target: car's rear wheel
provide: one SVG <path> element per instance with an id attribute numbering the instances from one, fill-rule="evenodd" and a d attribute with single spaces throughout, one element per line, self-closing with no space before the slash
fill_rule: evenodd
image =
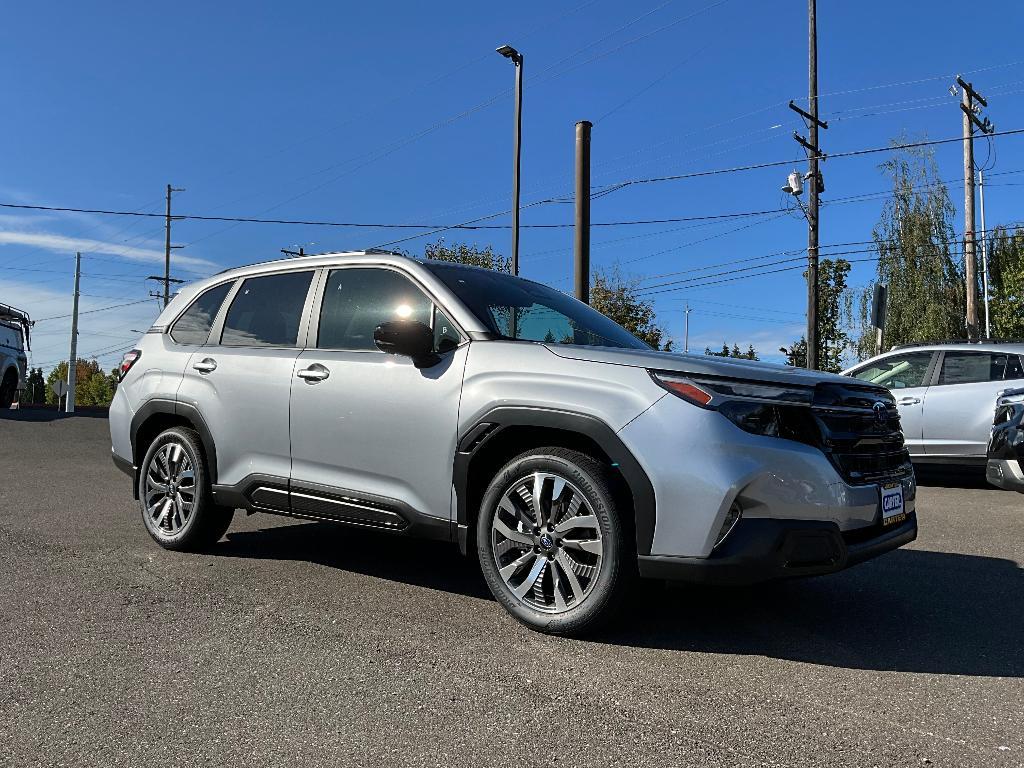
<path id="1" fill-rule="evenodd" d="M 205 461 L 199 437 L 195 431 L 182 427 L 174 427 L 161 433 L 149 446 L 139 472 L 138 493 L 144 524 L 151 537 L 164 548 L 175 550 L 198 550 L 210 546 L 222 537 L 230 525 L 234 510 L 219 506 L 214 501 L 209 484 Z"/>
<path id="2" fill-rule="evenodd" d="M 562 448 L 544 448 L 527 452 L 512 460 L 492 479 L 482 502 L 477 525 L 477 547 L 482 573 L 496 599 L 518 620 L 534 629 L 553 634 L 580 634 L 593 630 L 610 618 L 620 602 L 632 573 L 628 547 L 610 483 L 608 468 L 584 453 Z"/>

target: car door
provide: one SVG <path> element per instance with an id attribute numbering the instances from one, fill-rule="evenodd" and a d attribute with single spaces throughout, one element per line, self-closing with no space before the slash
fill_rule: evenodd
<path id="1" fill-rule="evenodd" d="M 1018 355 L 997 351 L 948 350 L 943 353 L 935 383 L 929 388 L 924 407 L 924 437 L 928 455 L 953 459 L 980 460 L 985 458 L 997 395 L 1009 385 L 1008 381 L 1021 379 L 1021 364 Z"/>
<path id="2" fill-rule="evenodd" d="M 897 403 L 906 446 L 912 457 L 925 455 L 926 451 L 924 436 L 924 405 L 928 391 L 928 383 L 936 353 L 929 351 L 895 353 L 871 361 L 850 373 L 856 378 L 886 387 L 892 391 Z"/>
<path id="3" fill-rule="evenodd" d="M 438 535 L 447 535 L 452 506 L 452 480 L 459 404 L 468 343 L 426 293 L 409 275 L 390 266 L 349 266 L 323 271 L 318 306 L 312 316 L 306 349 L 299 355 L 292 387 L 291 412 L 292 476 L 292 512 L 315 514 L 378 527 L 403 528 L 409 524 L 432 527 Z M 377 325 L 395 319 L 418 320 L 433 327 L 438 358 L 434 364 L 418 368 L 411 359 L 378 351 L 372 336 Z"/>
<path id="4" fill-rule="evenodd" d="M 267 485 L 286 488 L 290 471 L 289 428 L 289 398 L 300 339 L 304 339 L 315 270 L 305 269 L 246 277 L 237 283 L 213 327 L 210 342 L 193 355 L 185 371 L 178 399 L 198 409 L 216 445 L 217 486 L 233 486 L 242 491 L 257 480 Z M 281 506 L 287 506 L 287 498 L 281 498 Z"/>

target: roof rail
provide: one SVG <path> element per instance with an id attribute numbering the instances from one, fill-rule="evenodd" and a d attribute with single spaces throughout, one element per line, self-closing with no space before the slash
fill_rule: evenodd
<path id="1" fill-rule="evenodd" d="M 1020 344 L 1024 343 L 1024 339 L 981 339 L 974 341 L 966 339 L 945 339 L 941 340 L 921 341 L 911 342 L 892 346 L 890 351 L 923 346 L 935 345 L 958 344 Z"/>

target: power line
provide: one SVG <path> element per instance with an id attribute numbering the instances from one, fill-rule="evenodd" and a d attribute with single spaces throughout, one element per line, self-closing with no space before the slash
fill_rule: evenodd
<path id="1" fill-rule="evenodd" d="M 123 303 L 90 310 L 82 311 L 78 313 L 80 315 L 96 313 L 129 306 L 137 305 L 143 303 L 148 303 L 152 300 L 148 298 L 131 302 Z M 59 319 L 65 319 L 71 317 L 71 314 L 52 316 L 35 320 L 36 323 L 44 322 Z"/>

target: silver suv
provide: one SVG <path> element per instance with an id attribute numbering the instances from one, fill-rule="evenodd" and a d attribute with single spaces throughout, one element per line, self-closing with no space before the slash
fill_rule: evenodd
<path id="1" fill-rule="evenodd" d="M 527 626 L 562 635 L 590 629 L 610 614 L 636 575 L 734 583 L 833 572 L 908 543 L 916 537 L 915 483 L 893 398 L 885 388 L 794 368 L 655 352 L 602 314 L 545 285 L 481 269 L 369 251 L 281 261 L 234 269 L 183 289 L 121 365 L 122 379 L 109 413 L 114 462 L 132 476 L 144 524 L 157 543 L 171 550 L 208 547 L 225 533 L 236 508 L 445 540 L 476 556 L 495 599 Z"/>
<path id="2" fill-rule="evenodd" d="M 938 463 L 985 466 L 986 449 L 993 421 L 994 404 L 999 393 L 1024 379 L 1024 344 L 1012 342 L 914 344 L 902 346 L 857 365 L 844 373 L 863 381 L 887 387 L 895 395 L 908 450 L 914 463 Z"/>
<path id="3" fill-rule="evenodd" d="M 0 303 L 0 408 L 9 408 L 26 385 L 27 367 L 27 358 L 26 351 L 29 347 L 29 334 L 32 323 L 27 313 L 5 304 Z"/>

